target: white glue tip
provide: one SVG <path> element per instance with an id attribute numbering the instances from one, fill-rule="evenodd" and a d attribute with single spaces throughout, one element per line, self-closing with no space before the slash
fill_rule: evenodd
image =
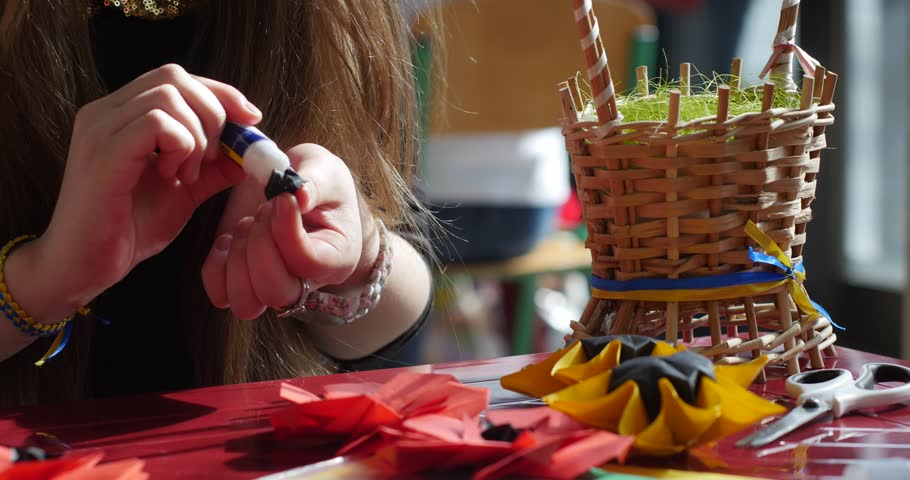
<path id="1" fill-rule="evenodd" d="M 243 167 L 246 172 L 262 184 L 267 184 L 273 170 L 283 171 L 290 168 L 290 162 L 288 157 L 274 142 L 267 140 L 260 140 L 249 146 L 243 156 Z"/>

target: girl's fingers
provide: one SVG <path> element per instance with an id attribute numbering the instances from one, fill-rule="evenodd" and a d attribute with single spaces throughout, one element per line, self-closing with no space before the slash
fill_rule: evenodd
<path id="1" fill-rule="evenodd" d="M 206 87 L 219 101 L 224 108 L 228 120 L 244 124 L 253 125 L 257 124 L 262 118 L 262 112 L 254 105 L 238 90 L 230 85 L 207 78 L 191 75 L 196 80 Z"/>
<path id="2" fill-rule="evenodd" d="M 347 225 L 341 226 L 333 225 L 331 221 L 340 217 L 338 213 L 339 206 L 344 205 L 346 198 L 355 196 L 354 192 L 344 195 L 345 190 L 354 191 L 353 181 L 343 163 L 326 150 L 315 145 L 302 145 L 287 151 L 292 163 L 306 181 L 303 187 L 296 193 L 297 199 L 295 208 L 299 215 L 306 215 L 306 227 L 321 228 L 341 228 L 345 231 L 352 231 Z M 263 188 L 256 180 L 250 177 L 233 189 L 219 225 L 219 232 L 227 232 L 244 216 L 254 215 L 259 205 L 264 201 Z"/>
<path id="3" fill-rule="evenodd" d="M 272 203 L 268 201 L 261 206 L 248 238 L 247 249 L 247 265 L 255 294 L 259 301 L 269 307 L 278 308 L 287 306 L 296 302 L 300 295 L 300 280 L 289 273 L 274 241 L 271 232 L 271 225 Z"/>
<path id="4" fill-rule="evenodd" d="M 213 161 L 220 155 L 220 137 L 227 120 L 242 124 L 254 125 L 261 120 L 262 114 L 240 91 L 229 85 L 199 76 L 189 75 L 202 90 L 213 97 L 219 106 L 218 116 L 209 120 L 205 125 L 210 138 L 205 158 L 208 161 Z"/>
<path id="5" fill-rule="evenodd" d="M 362 245 L 359 205 L 353 179 L 344 163 L 322 147 L 306 144 L 293 148 L 288 154 L 301 176 L 308 180 L 295 195 L 283 194 L 271 200 L 271 211 L 266 208 L 258 214 L 259 219 L 244 242 L 234 241 L 235 245 L 243 243 L 249 284 L 236 286 L 230 257 L 228 261 L 228 294 L 235 312 L 251 315 L 251 308 L 238 307 L 232 288 L 241 291 L 243 287 L 252 290 L 259 304 L 279 308 L 294 303 L 300 296 L 300 279 L 306 279 L 312 288 L 340 284 L 350 277 L 359 264 Z M 230 202 L 224 212 L 219 230 L 225 232 L 243 215 L 249 215 L 252 209 L 261 202 L 261 186 L 245 182 L 232 191 Z M 243 299 L 244 304 L 253 303 L 248 299 Z M 255 314 L 262 312 L 257 308 Z"/>
<path id="6" fill-rule="evenodd" d="M 289 214 L 290 208 L 280 210 L 288 216 L 285 220 L 274 222 L 273 234 L 282 252 L 298 250 L 301 246 L 306 249 L 305 255 L 296 259 L 313 264 L 322 272 L 326 285 L 344 281 L 353 271 L 360 257 L 363 244 L 360 210 L 354 181 L 349 170 L 342 160 L 321 146 L 313 144 L 300 144 L 287 152 L 301 177 L 308 180 L 295 194 L 292 202 L 283 202 L 284 205 L 297 204 L 296 214 L 301 215 L 306 231 L 298 234 Z M 291 267 L 302 268 L 289 254 L 286 259 Z"/>
<path id="7" fill-rule="evenodd" d="M 216 239 L 202 267 L 202 277 L 204 289 L 213 305 L 222 309 L 230 307 L 226 284 L 227 268 L 227 261 L 233 237 L 229 234 L 223 234 Z"/>
<path id="8" fill-rule="evenodd" d="M 194 184 L 185 185 L 193 201 L 194 206 L 197 207 L 214 195 L 230 187 L 237 185 L 245 179 L 245 173 L 235 163 L 223 155 L 214 163 L 206 163 L 201 166 L 199 178 Z"/>
<path id="9" fill-rule="evenodd" d="M 341 233 L 327 229 L 322 229 L 313 234 L 308 233 L 303 225 L 296 199 L 287 193 L 273 199 L 274 209 L 271 221 L 271 230 L 274 241 L 290 273 L 296 277 L 309 279 L 314 289 L 322 285 L 337 284 L 348 278 L 355 268 L 359 255 L 350 251 L 351 241 Z"/>
<path id="10" fill-rule="evenodd" d="M 226 289 L 231 308 L 235 316 L 243 320 L 253 319 L 262 314 L 266 306 L 256 298 L 249 272 L 247 255 L 248 235 L 253 225 L 253 219 L 248 217 L 235 232 L 230 251 L 227 258 L 226 275 Z"/>
<path id="11" fill-rule="evenodd" d="M 229 85 L 199 76 L 188 75 L 194 81 L 193 85 L 198 87 L 200 95 L 204 92 L 206 97 L 213 97 L 218 106 L 217 115 L 203 121 L 210 139 L 206 153 L 205 160 L 214 161 L 220 153 L 220 137 L 227 120 L 243 124 L 255 125 L 263 118 L 261 112 L 237 89 Z"/>
<path id="12" fill-rule="evenodd" d="M 258 123 L 261 119 L 261 113 L 236 89 L 220 82 L 191 75 L 178 65 L 170 64 L 158 68 L 139 77 L 110 95 L 107 100 L 114 106 L 119 106 L 146 91 L 161 85 L 173 85 L 199 118 L 205 132 L 207 140 L 204 157 L 208 161 L 214 161 L 219 150 L 219 139 L 226 120 L 248 124 Z"/>
<path id="13" fill-rule="evenodd" d="M 119 135 L 121 130 L 137 118 L 152 110 L 157 109 L 161 110 L 180 123 L 194 136 L 194 148 L 192 152 L 178 168 L 177 177 L 184 183 L 193 183 L 198 179 L 200 166 L 209 141 L 204 127 L 198 115 L 186 102 L 177 87 L 169 84 L 164 84 L 155 87 L 132 98 L 121 106 L 111 120 L 110 135 L 114 136 Z"/>
<path id="14" fill-rule="evenodd" d="M 192 154 L 195 146 L 195 141 L 191 132 L 182 124 L 162 110 L 154 109 L 141 115 L 122 128 L 107 147 L 107 155 L 102 156 L 105 160 L 100 165 L 100 174 L 113 177 L 108 180 L 118 193 L 130 193 L 139 180 L 147 165 L 151 152 L 158 151 L 153 157 L 159 174 L 165 178 L 173 178 L 186 158 Z"/>
<path id="15" fill-rule="evenodd" d="M 337 207 L 343 205 L 348 196 L 348 191 L 353 192 L 353 181 L 347 168 L 341 160 L 323 147 L 313 144 L 302 144 L 290 149 L 287 153 L 292 165 L 300 176 L 307 181 L 301 189 L 295 194 L 301 213 L 306 214 L 318 206 L 324 209 Z"/>
<path id="16" fill-rule="evenodd" d="M 303 278 L 308 274 L 308 267 L 314 260 L 308 245 L 309 239 L 306 231 L 303 226 L 299 208 L 296 200 L 292 195 L 284 193 L 272 199 L 273 209 L 270 219 L 271 232 L 278 251 L 289 272 L 296 277 Z M 317 279 L 309 277 L 309 281 L 317 281 Z"/>

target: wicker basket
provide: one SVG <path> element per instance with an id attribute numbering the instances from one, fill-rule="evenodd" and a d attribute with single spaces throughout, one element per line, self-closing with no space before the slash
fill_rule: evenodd
<path id="1" fill-rule="evenodd" d="M 567 118 L 562 125 L 588 233 L 587 247 L 591 250 L 593 279 L 620 286 L 642 284 L 642 279 L 663 281 L 665 285 L 686 285 L 685 281 L 708 282 L 759 272 L 791 279 L 766 290 L 754 286 L 744 295 L 741 288 L 694 296 L 672 289 L 635 297 L 642 289 L 594 289 L 574 336 L 626 333 L 665 336 L 671 342 L 682 340 L 717 362 L 733 363 L 764 354 L 771 356 L 770 364 L 785 364 L 790 375 L 799 371 L 799 356 L 806 354 L 813 369 L 823 367 L 823 354 L 835 355 L 832 322 L 813 308 L 800 308 L 809 300 L 800 279 L 791 270 L 755 261 L 749 249 L 773 253 L 747 235 L 745 226 L 751 221 L 781 249 L 785 267 L 801 262 L 820 163 L 820 152 L 826 147 L 825 127 L 833 123 L 833 97 L 837 76 L 827 71 L 792 43 L 799 0 L 784 0 L 780 24 L 769 69 L 784 81 L 763 85 L 764 110 L 728 118 L 727 106 L 731 85 L 718 88 L 718 115 L 679 123 L 679 98 L 687 92 L 673 91 L 669 101 L 669 121 L 623 123 L 616 106 L 610 74 L 589 0 L 573 0 L 599 121 L 581 121 L 579 91 L 574 79 L 560 85 L 561 100 Z M 771 109 L 774 88 L 794 88 L 789 66 L 794 52 L 805 70 L 800 109 Z M 693 344 L 693 330 L 703 326 L 710 332 L 710 345 Z M 740 76 L 734 61 L 734 79 Z"/>

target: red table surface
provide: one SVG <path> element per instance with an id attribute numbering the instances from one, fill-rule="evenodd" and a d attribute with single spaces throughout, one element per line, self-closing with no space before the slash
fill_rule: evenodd
<path id="1" fill-rule="evenodd" d="M 332 448 L 296 448 L 288 443 L 278 443 L 271 437 L 270 414 L 288 404 L 278 396 L 280 382 L 263 382 L 165 393 L 103 399 L 0 411 L 0 445 L 20 445 L 34 431 L 52 434 L 78 451 L 104 450 L 105 461 L 134 457 L 145 459 L 151 478 L 201 478 L 248 479 L 331 457 Z M 816 479 L 839 475 L 846 465 L 865 459 L 892 457 L 910 458 L 910 409 L 903 404 L 880 411 L 852 414 L 839 419 L 826 419 L 794 433 L 782 441 L 761 449 L 737 449 L 732 444 L 748 430 L 701 449 L 699 455 L 685 454 L 667 459 L 631 458 L 633 464 L 731 473 L 772 478 L 795 478 Z M 520 401 L 523 396 L 500 389 L 497 379 L 545 357 L 545 353 L 514 357 L 295 379 L 290 382 L 317 393 L 327 384 L 362 381 L 382 382 L 403 371 L 451 374 L 463 382 L 491 388 L 491 405 Z M 857 374 L 865 362 L 909 363 L 840 347 L 838 358 L 827 359 L 828 367 L 846 368 Z M 791 404 L 784 392 L 780 371 L 772 371 L 768 383 L 752 386 L 752 390 L 766 398 Z"/>

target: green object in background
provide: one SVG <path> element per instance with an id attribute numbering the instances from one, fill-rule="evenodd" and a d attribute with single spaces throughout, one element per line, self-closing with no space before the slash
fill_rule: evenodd
<path id="1" fill-rule="evenodd" d="M 416 81 L 416 96 L 419 112 L 418 124 L 420 131 L 420 143 L 423 144 L 427 137 L 430 127 L 430 92 L 433 57 L 429 38 L 425 36 L 418 36 L 412 44 L 412 60 L 414 67 L 414 73 Z M 421 157 L 418 161 L 418 166 L 423 162 Z M 423 152 L 423 147 L 420 150 L 422 158 Z"/>
<path id="2" fill-rule="evenodd" d="M 615 473 L 606 471 L 599 468 L 593 468 L 584 475 L 578 478 L 581 480 L 646 480 L 652 477 L 645 477 L 620 473 Z"/>
<path id="3" fill-rule="evenodd" d="M 534 352 L 535 329 L 537 324 L 535 321 L 535 305 L 534 298 L 538 283 L 536 274 L 520 276 L 517 280 L 519 287 L 518 296 L 515 307 L 516 311 L 512 328 L 513 329 L 512 354 L 517 355 L 529 354 Z"/>
<path id="4" fill-rule="evenodd" d="M 658 44 L 658 40 L 659 34 L 656 26 L 652 25 L 641 25 L 634 30 L 630 55 L 630 59 L 626 76 L 627 81 L 626 85 L 630 85 L 634 89 L 636 85 L 636 67 L 643 65 L 647 66 L 649 72 L 657 72 Z"/>

